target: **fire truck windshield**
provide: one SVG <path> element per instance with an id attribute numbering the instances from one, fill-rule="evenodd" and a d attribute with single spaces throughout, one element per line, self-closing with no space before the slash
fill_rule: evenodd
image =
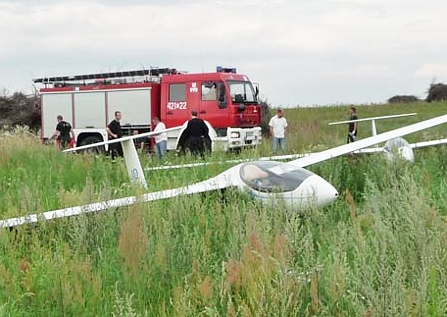
<path id="1" fill-rule="evenodd" d="M 237 103 L 252 103 L 257 102 L 255 92 L 251 83 L 252 82 L 246 81 L 227 81 L 227 85 L 229 86 L 232 102 Z"/>

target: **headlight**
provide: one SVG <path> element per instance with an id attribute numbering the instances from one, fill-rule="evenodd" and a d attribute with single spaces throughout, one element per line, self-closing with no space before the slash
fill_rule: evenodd
<path id="1" fill-rule="evenodd" d="M 231 138 L 239 138 L 240 137 L 240 133 L 238 132 L 231 132 Z"/>

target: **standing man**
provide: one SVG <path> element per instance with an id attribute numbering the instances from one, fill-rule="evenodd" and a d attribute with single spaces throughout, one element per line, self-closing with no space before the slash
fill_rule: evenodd
<path id="1" fill-rule="evenodd" d="M 284 116 L 284 109 L 279 108 L 276 115 L 270 119 L 269 125 L 270 129 L 270 134 L 273 138 L 273 154 L 275 154 L 279 145 L 280 149 L 284 152 L 286 151 L 286 138 L 285 140 L 288 125 L 285 117 Z"/>
<path id="2" fill-rule="evenodd" d="M 197 111 L 193 110 L 191 113 L 192 117 L 189 121 L 185 130 L 182 135 L 181 139 L 186 140 L 186 144 L 182 146 L 189 148 L 191 152 L 191 154 L 195 155 L 199 154 L 203 159 L 204 155 L 205 149 L 211 149 L 211 141 L 209 135 L 209 130 L 205 122 L 201 119 L 197 117 Z"/>
<path id="3" fill-rule="evenodd" d="M 122 137 L 122 131 L 121 127 L 120 122 L 122 115 L 120 111 L 115 111 L 114 116 L 115 114 L 115 118 L 109 124 L 106 129 L 107 133 L 108 133 L 109 139 L 117 139 Z M 109 145 L 110 151 L 112 158 L 113 159 L 118 156 L 122 157 L 123 156 L 123 152 L 122 147 L 120 142 L 118 142 Z"/>
<path id="4" fill-rule="evenodd" d="M 58 123 L 55 131 L 51 137 L 51 139 L 57 137 L 58 139 L 59 147 L 62 151 L 63 150 L 68 148 L 70 144 L 70 138 L 74 138 L 74 134 L 71 127 L 70 123 L 67 122 L 63 120 L 63 116 L 58 114 L 57 119 Z"/>
<path id="5" fill-rule="evenodd" d="M 348 131 L 347 142 L 348 143 L 356 141 L 357 137 L 357 132 L 358 122 L 350 122 L 349 125 Z M 349 109 L 349 113 L 350 117 L 349 120 L 358 120 L 358 118 L 356 112 L 356 108 L 354 107 L 350 107 Z"/>
<path id="6" fill-rule="evenodd" d="M 161 132 L 161 133 L 154 135 L 154 137 L 156 145 L 156 153 L 158 157 L 158 158 L 162 159 L 166 158 L 168 137 L 166 132 Z M 166 129 L 166 125 L 162 122 L 160 120 L 157 116 L 153 118 L 153 123 L 155 127 L 153 131 L 154 132 L 156 132 L 161 131 Z"/>

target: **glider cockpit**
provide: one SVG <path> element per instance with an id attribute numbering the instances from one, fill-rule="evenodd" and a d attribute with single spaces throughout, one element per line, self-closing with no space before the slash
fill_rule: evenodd
<path id="1" fill-rule="evenodd" d="M 306 178 L 316 174 L 314 174 L 307 170 L 303 169 L 297 169 L 292 166 L 283 163 L 271 161 L 257 161 L 243 164 L 240 169 L 240 176 L 243 182 L 252 189 L 262 192 L 289 192 L 298 188 Z"/>

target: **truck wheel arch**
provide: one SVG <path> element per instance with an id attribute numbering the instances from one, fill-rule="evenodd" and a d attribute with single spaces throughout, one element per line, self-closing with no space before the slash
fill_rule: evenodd
<path id="1" fill-rule="evenodd" d="M 82 133 L 77 136 L 77 145 L 82 146 L 105 141 L 103 137 L 100 133 Z M 101 147 L 93 148 L 95 152 L 105 152 L 105 150 L 104 146 L 99 146 Z"/>

